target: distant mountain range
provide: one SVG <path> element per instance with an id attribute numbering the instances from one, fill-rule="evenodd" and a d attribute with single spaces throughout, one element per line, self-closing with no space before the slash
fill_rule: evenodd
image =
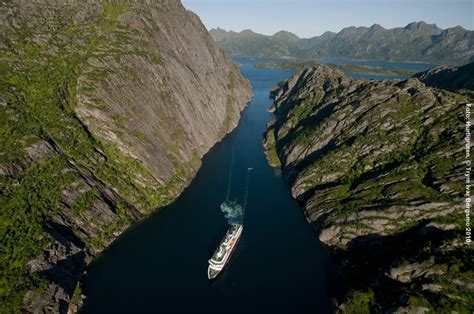
<path id="1" fill-rule="evenodd" d="M 320 58 L 341 58 L 425 62 L 429 63 L 459 65 L 474 61 L 474 31 L 467 30 L 459 26 L 446 29 L 442 29 L 434 24 L 428 24 L 424 22 L 414 22 L 405 26 L 391 29 L 386 29 L 376 23 L 370 27 L 347 27 L 336 33 L 328 31 L 321 35 L 310 38 L 300 38 L 296 35 L 287 31 L 281 31 L 269 36 L 256 33 L 251 30 L 244 30 L 240 32 L 228 31 L 219 28 L 210 30 L 211 35 L 221 49 L 231 54 L 236 55 L 262 57 L 284 57 L 309 59 Z"/>

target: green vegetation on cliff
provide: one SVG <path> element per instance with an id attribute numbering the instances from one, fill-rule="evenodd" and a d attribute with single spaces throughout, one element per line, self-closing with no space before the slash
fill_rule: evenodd
<path id="1" fill-rule="evenodd" d="M 115 5 L 105 5 L 102 12 L 96 20 L 91 19 L 84 24 L 73 23 L 71 11 L 54 12 L 56 20 L 47 20 L 38 12 L 33 26 L 25 26 L 15 29 L 2 27 L 2 46 L 0 88 L 2 107 L 0 114 L 0 146 L 2 150 L 0 164 L 8 176 L 1 175 L 0 214 L 2 226 L 0 233 L 2 240 L 0 293 L 2 297 L 2 312 L 21 308 L 23 295 L 36 284 L 40 286 L 45 284 L 31 281 L 27 263 L 44 249 L 46 242 L 41 236 L 44 223 L 48 217 L 57 214 L 61 192 L 81 176 L 93 176 L 105 184 L 114 187 L 137 208 L 149 210 L 167 200 L 166 190 L 160 195 L 155 188 L 143 187 L 137 182 L 133 175 L 149 177 L 149 173 L 137 160 L 120 153 L 109 144 L 97 138 L 88 131 L 77 117 L 74 110 L 77 99 L 77 81 L 91 57 L 101 55 L 117 58 L 129 53 L 147 54 L 147 50 L 127 51 L 121 49 L 127 42 L 129 34 L 116 23 L 117 17 L 127 7 L 123 4 Z M 40 156 L 39 163 L 31 163 L 24 151 L 38 143 L 47 143 L 51 148 L 46 157 Z M 93 205 L 91 194 L 86 194 L 76 200 L 72 210 L 77 214 Z M 104 245 L 101 234 L 93 242 L 93 249 L 101 249 Z M 128 225 L 127 211 L 131 208 L 127 204 L 122 214 L 121 225 Z M 54 29 L 53 35 L 35 32 L 46 26 Z M 92 80 L 98 79 L 100 74 L 92 71 L 86 75 Z M 110 233 L 118 229 L 110 226 Z M 96 161 L 90 158 L 97 155 Z"/>
<path id="2" fill-rule="evenodd" d="M 323 65 L 303 70 L 287 81 L 283 82 L 272 92 L 276 122 L 269 127 L 266 138 L 275 137 L 274 148 L 281 162 L 283 172 L 291 184 L 293 196 L 304 205 L 306 217 L 320 231 L 319 238 L 334 249 L 335 256 L 347 284 L 345 293 L 339 298 L 339 310 L 348 313 L 362 313 L 388 311 L 424 311 L 433 313 L 468 312 L 474 305 L 472 295 L 472 246 L 466 245 L 460 230 L 464 230 L 463 194 L 464 190 L 464 155 L 463 151 L 465 103 L 472 102 L 469 92 L 451 92 L 426 86 L 416 78 L 400 81 L 368 81 L 349 78 L 340 71 Z M 465 65 L 458 73 L 472 72 L 470 65 Z"/>
<path id="3" fill-rule="evenodd" d="M 80 301 L 80 290 L 77 285 L 87 264 L 128 226 L 156 208 L 170 203 L 184 188 L 198 169 L 202 155 L 236 125 L 241 110 L 250 96 L 247 83 L 240 75 L 234 63 L 215 46 L 196 16 L 186 11 L 178 1 L 145 4 L 122 1 L 87 3 L 76 1 L 62 3 L 13 1 L 0 4 L 0 239 L 0 312 L 47 311 L 65 312 L 69 301 Z M 204 75 L 207 81 L 194 88 Z M 203 40 L 191 42 L 186 36 Z M 199 108 L 205 98 L 207 108 Z M 187 25 L 176 29 L 175 23 Z M 198 137 L 201 143 L 193 145 Z"/>
<path id="4" fill-rule="evenodd" d="M 351 64 L 343 64 L 339 65 L 335 64 L 325 64 L 332 68 L 338 69 L 345 73 L 370 74 L 374 75 L 395 76 L 401 76 L 408 77 L 416 73 L 409 70 L 398 68 L 391 68 L 375 66 L 371 66 Z M 297 72 L 303 69 L 319 65 L 321 63 L 317 61 L 301 60 L 287 60 L 283 61 L 267 61 L 258 63 L 254 66 L 264 68 L 281 68 L 287 70 L 291 70 Z"/>

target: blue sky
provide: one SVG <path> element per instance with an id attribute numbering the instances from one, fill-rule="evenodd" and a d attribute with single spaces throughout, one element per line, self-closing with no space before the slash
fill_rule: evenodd
<path id="1" fill-rule="evenodd" d="M 436 23 L 439 27 L 444 28 L 460 25 L 467 29 L 473 29 L 474 9 L 474 0 L 292 0 L 182 0 L 184 6 L 198 14 L 208 29 L 218 27 L 228 30 L 240 31 L 248 28 L 263 34 L 272 34 L 283 29 L 293 32 L 301 37 L 310 37 L 321 34 L 328 30 L 336 32 L 347 26 L 369 26 L 375 23 L 379 24 L 386 28 L 402 26 L 414 21 L 424 21 L 428 23 Z"/>

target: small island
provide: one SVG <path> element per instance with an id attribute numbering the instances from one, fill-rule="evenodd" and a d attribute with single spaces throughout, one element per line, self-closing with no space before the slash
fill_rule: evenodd
<path id="1" fill-rule="evenodd" d="M 370 75 L 398 76 L 409 77 L 416 73 L 410 70 L 398 68 L 392 68 L 376 66 L 361 65 L 353 64 L 325 64 L 332 68 L 338 69 L 345 73 L 369 74 Z M 279 68 L 287 70 L 292 70 L 297 72 L 303 69 L 316 66 L 321 65 L 321 62 L 314 60 L 300 60 L 294 59 L 296 60 L 272 61 L 266 61 L 257 63 L 255 66 L 259 68 Z"/>

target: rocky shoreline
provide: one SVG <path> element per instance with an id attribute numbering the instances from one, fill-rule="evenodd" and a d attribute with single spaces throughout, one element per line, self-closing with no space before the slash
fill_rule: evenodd
<path id="1" fill-rule="evenodd" d="M 463 125 L 465 103 L 472 102 L 472 94 L 466 86 L 448 91 L 437 87 L 429 73 L 402 81 L 371 81 L 349 78 L 340 71 L 321 65 L 301 71 L 280 85 L 271 93 L 275 103 L 271 108 L 277 121 L 270 125 L 264 139 L 267 156 L 278 156 L 284 176 L 290 184 L 293 197 L 301 203 L 308 221 L 314 225 L 320 240 L 332 249 L 340 269 L 345 288 L 337 297 L 338 311 L 349 312 L 356 309 L 369 311 L 398 313 L 440 311 L 466 311 L 473 307 L 472 290 L 472 264 L 468 257 L 472 252 L 472 246 L 465 245 L 459 230 L 463 230 Z M 472 64 L 455 71 L 472 74 Z M 431 71 L 439 76 L 441 69 Z"/>

